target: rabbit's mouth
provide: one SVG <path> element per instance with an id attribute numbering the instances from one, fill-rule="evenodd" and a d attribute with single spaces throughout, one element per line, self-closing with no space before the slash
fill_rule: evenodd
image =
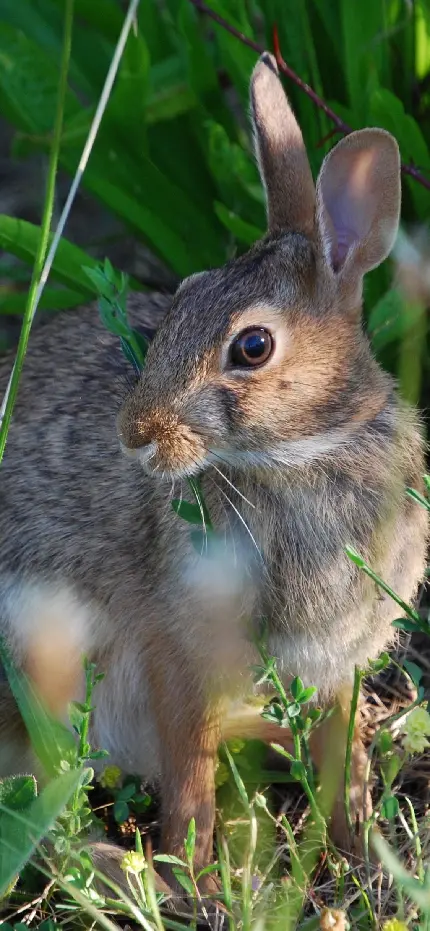
<path id="1" fill-rule="evenodd" d="M 193 456 L 182 456 L 166 457 L 161 451 L 158 443 L 154 441 L 142 446 L 133 448 L 128 447 L 120 440 L 121 450 L 126 457 L 138 463 L 147 474 L 162 479 L 177 479 L 189 476 L 196 475 L 204 469 L 207 464 L 205 450 L 203 455 L 196 456 L 195 451 Z"/>

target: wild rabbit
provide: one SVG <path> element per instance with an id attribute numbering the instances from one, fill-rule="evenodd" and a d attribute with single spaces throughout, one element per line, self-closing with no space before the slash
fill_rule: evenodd
<path id="1" fill-rule="evenodd" d="M 57 710 L 78 690 L 76 656 L 84 650 L 106 674 L 97 691 L 92 737 L 123 768 L 161 781 L 163 850 L 180 855 L 191 815 L 197 824 L 196 864 L 205 866 L 211 858 L 215 807 L 214 774 L 218 742 L 224 735 L 253 735 L 280 742 L 281 730 L 250 711 L 242 713 L 240 700 L 253 689 L 249 664 L 257 660 L 252 636 L 266 618 L 269 648 L 286 683 L 295 675 L 318 688 L 319 703 L 339 702 L 343 718 L 348 714 L 354 665 L 366 665 L 392 638 L 391 622 L 400 611 L 345 555 L 345 544 L 353 545 L 406 601 L 413 597 L 425 565 L 426 513 L 404 495 L 405 485 L 421 487 L 423 444 L 415 414 L 396 395 L 394 382 L 374 361 L 361 321 L 362 276 L 388 255 L 397 231 L 400 205 L 400 166 L 397 142 L 385 131 L 367 128 L 342 139 L 325 159 L 315 189 L 300 131 L 282 88 L 274 59 L 265 53 L 251 76 L 251 101 L 258 162 L 267 197 L 268 234 L 244 256 L 184 281 L 172 300 L 159 296 L 132 296 L 129 315 L 136 325 L 161 322 L 148 352 L 145 369 L 124 401 L 117 383 L 124 367 L 119 348 L 100 324 L 95 306 L 58 316 L 32 338 L 1 473 L 0 626 L 15 656 Z M 212 561 L 196 554 L 188 525 L 171 508 L 171 485 L 187 495 L 186 477 L 199 474 L 215 530 L 226 541 Z M 23 765 L 16 745 L 17 723 L 7 686 L 3 687 L 1 716 L 9 767 Z M 357 733 L 353 757 L 353 797 L 358 806 L 362 790 L 363 750 Z M 49 674 L 34 657 L 63 640 L 70 644 Z M 323 728 L 316 731 L 315 754 L 319 765 L 329 738 Z M 335 806 L 333 830 L 343 838 L 342 807 Z M 12 361 L 1 361 L 1 388 L 5 389 Z M 341 762 L 345 749 L 340 738 L 334 751 Z"/>

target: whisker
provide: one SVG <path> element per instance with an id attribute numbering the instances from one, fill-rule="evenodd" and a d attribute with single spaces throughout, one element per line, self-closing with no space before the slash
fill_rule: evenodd
<path id="1" fill-rule="evenodd" d="M 255 505 L 236 487 L 218 467 L 213 463 L 211 463 L 212 467 L 243 500 L 253 508 L 255 509 Z M 217 454 L 212 454 L 219 458 Z"/>
<path id="2" fill-rule="evenodd" d="M 237 559 L 236 542 L 234 533 L 233 533 L 229 510 L 224 502 L 220 502 L 225 516 L 228 523 L 228 532 L 225 526 L 224 534 L 225 544 L 227 544 L 228 535 L 231 541 L 233 548 L 234 563 L 237 565 Z M 216 489 L 222 494 L 222 490 L 219 485 L 212 476 L 208 476 L 208 477 Z"/>
<path id="3" fill-rule="evenodd" d="M 252 533 L 245 520 L 227 494 L 218 486 L 218 489 L 222 496 L 225 497 L 233 509 L 246 530 L 249 535 L 254 546 L 261 560 L 263 561 L 263 557 L 256 541 Z"/>

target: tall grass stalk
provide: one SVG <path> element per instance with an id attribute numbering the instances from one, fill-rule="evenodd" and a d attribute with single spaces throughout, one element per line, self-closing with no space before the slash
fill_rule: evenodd
<path id="1" fill-rule="evenodd" d="M 74 0 L 66 0 L 65 37 L 63 49 L 57 113 L 54 130 L 48 177 L 48 186 L 45 200 L 39 253 L 35 264 L 14 367 L 0 412 L 0 464 L 2 460 L 29 338 L 32 323 L 75 197 L 90 156 L 112 89 L 129 33 L 134 23 L 140 0 L 131 0 L 107 75 L 79 163 L 45 261 L 44 262 L 49 236 L 55 189 L 55 179 L 61 140 L 64 104 L 70 55 Z M 52 199 L 49 210 L 49 198 Z"/>
<path id="2" fill-rule="evenodd" d="M 348 827 L 351 833 L 353 828 L 350 809 L 351 764 L 352 762 L 352 753 L 355 725 L 357 711 L 363 672 L 357 665 L 354 674 L 353 694 L 352 694 L 348 724 L 347 741 L 345 763 L 344 794 L 344 798 L 345 814 Z"/>
<path id="3" fill-rule="evenodd" d="M 73 22 L 74 0 L 66 0 L 65 8 L 63 42 L 55 119 L 49 160 L 47 181 L 39 244 L 31 279 L 15 362 L 0 414 L 0 463 L 2 461 L 26 353 L 32 324 L 38 301 L 38 295 L 48 244 L 54 204 L 56 177 L 60 150 L 68 72 L 70 59 Z"/>

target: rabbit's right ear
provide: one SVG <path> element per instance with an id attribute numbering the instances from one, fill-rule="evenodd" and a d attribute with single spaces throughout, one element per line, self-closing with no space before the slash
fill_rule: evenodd
<path id="1" fill-rule="evenodd" d="M 264 53 L 259 60 L 252 75 L 250 87 L 251 106 L 255 135 L 256 152 L 261 176 L 266 192 L 269 233 L 288 230 L 311 235 L 314 227 L 315 199 L 315 189 L 302 135 L 279 78 L 276 60 L 268 53 Z"/>

